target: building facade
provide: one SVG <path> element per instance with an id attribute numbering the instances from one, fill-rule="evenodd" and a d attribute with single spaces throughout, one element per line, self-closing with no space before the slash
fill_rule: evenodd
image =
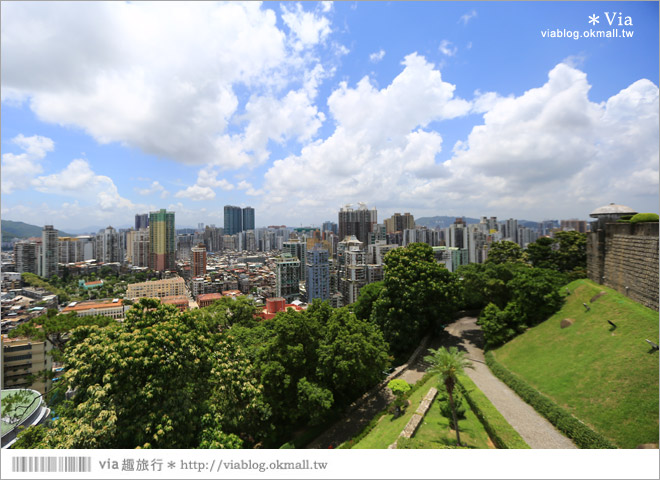
<path id="1" fill-rule="evenodd" d="M 184 278 L 179 277 L 174 277 L 174 278 L 130 284 L 127 287 L 126 298 L 132 299 L 139 298 L 160 298 L 168 296 L 178 296 L 186 294 Z"/>
<path id="2" fill-rule="evenodd" d="M 323 301 L 330 299 L 330 275 L 329 254 L 328 250 L 316 247 L 307 252 L 306 267 L 306 287 L 308 302 L 310 303 L 315 299 L 319 299 Z"/>
<path id="3" fill-rule="evenodd" d="M 360 203 L 359 207 L 356 211 L 349 205 L 342 207 L 338 215 L 338 228 L 340 241 L 342 241 L 348 236 L 354 236 L 365 245 L 369 242 L 369 234 L 373 231 L 374 227 L 377 223 L 377 210 L 374 208 L 369 210 L 365 203 Z"/>
<path id="4" fill-rule="evenodd" d="M 149 223 L 149 267 L 153 270 L 158 271 L 175 270 L 176 250 L 175 215 L 174 212 L 167 212 L 164 208 L 156 212 L 150 212 Z"/>
<path id="5" fill-rule="evenodd" d="M 40 271 L 40 275 L 45 278 L 49 278 L 53 275 L 58 275 L 59 252 L 58 237 L 58 230 L 54 229 L 52 225 L 46 225 L 42 231 L 41 265 Z"/>

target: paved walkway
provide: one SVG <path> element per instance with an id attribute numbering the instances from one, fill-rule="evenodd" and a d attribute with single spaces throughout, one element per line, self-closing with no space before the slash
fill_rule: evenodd
<path id="1" fill-rule="evenodd" d="M 577 448 L 572 441 L 559 432 L 555 427 L 526 403 L 512 390 L 505 384 L 493 375 L 486 365 L 482 348 L 483 343 L 481 330 L 474 317 L 464 317 L 449 325 L 445 330 L 450 334 L 445 343 L 449 345 L 454 345 L 463 350 L 467 351 L 467 356 L 472 362 L 475 369 L 466 369 L 467 374 L 504 417 L 528 444 L 532 449 L 573 449 Z"/>
<path id="2" fill-rule="evenodd" d="M 467 351 L 467 356 L 473 363 L 475 369 L 466 369 L 466 373 L 489 399 L 497 409 L 530 446 L 535 449 L 573 449 L 577 447 L 507 386 L 492 374 L 484 362 L 482 333 L 474 317 L 463 317 L 446 327 L 446 331 L 449 335 L 433 339 L 429 343 L 429 348 L 456 346 L 460 349 Z M 335 447 L 357 435 L 372 419 L 375 415 L 386 407 L 394 398 L 389 388 L 383 388 L 358 407 L 354 409 L 306 447 L 310 449 Z M 425 352 L 398 377 L 412 384 L 421 379 L 429 365 L 423 359 Z"/>

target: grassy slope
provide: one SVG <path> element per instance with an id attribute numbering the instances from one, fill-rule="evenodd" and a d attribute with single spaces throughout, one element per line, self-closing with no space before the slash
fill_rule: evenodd
<path id="1" fill-rule="evenodd" d="M 613 290 L 586 280 L 578 280 L 567 286 L 571 291 L 562 310 L 543 323 L 531 329 L 494 352 L 498 361 L 594 429 L 608 438 L 621 448 L 634 448 L 641 443 L 658 443 L 658 351 L 652 352 L 645 338 L 658 343 L 658 313 L 634 302 Z M 576 321 L 571 327 L 560 329 L 560 321 L 566 317 Z M 602 290 L 607 294 L 590 304 L 590 299 Z M 618 325 L 615 330 L 608 324 L 607 319 Z M 592 309 L 587 313 L 582 303 L 587 303 Z"/>

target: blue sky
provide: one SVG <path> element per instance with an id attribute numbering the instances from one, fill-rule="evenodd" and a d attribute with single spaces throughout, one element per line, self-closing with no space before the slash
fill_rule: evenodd
<path id="1" fill-rule="evenodd" d="M 336 218 L 341 205 L 363 202 L 378 208 L 380 221 L 396 212 L 409 212 L 418 217 L 433 215 L 497 216 L 535 220 L 588 217 L 590 210 L 614 201 L 641 211 L 658 211 L 658 2 L 365 2 L 241 3 L 2 2 L 2 218 L 73 231 L 90 227 L 132 225 L 134 214 L 164 208 L 175 211 L 178 227 L 221 223 L 224 204 L 255 207 L 257 224 L 317 225 Z M 633 31 L 633 38 L 584 38 L 585 33 L 616 30 Z"/>

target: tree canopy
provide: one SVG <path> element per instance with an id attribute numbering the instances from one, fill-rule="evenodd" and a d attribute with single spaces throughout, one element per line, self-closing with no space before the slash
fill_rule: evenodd
<path id="1" fill-rule="evenodd" d="M 459 302 L 460 292 L 457 276 L 440 265 L 435 261 L 432 248 L 428 244 L 414 243 L 406 247 L 390 251 L 385 258 L 385 271 L 384 288 L 373 305 L 370 320 L 381 328 L 385 339 L 389 344 L 392 353 L 401 354 L 414 349 L 424 335 L 433 329 L 450 322 Z"/>
<path id="2" fill-rule="evenodd" d="M 103 327 L 95 325 L 82 326 L 73 330 L 64 352 L 64 358 L 67 368 L 61 379 L 75 395 L 60 412 L 60 416 L 44 434 L 27 436 L 38 443 L 30 447 L 59 448 L 194 448 L 199 446 L 226 447 L 248 445 L 255 440 L 244 433 L 255 432 L 254 426 L 268 418 L 270 411 L 263 402 L 261 386 L 253 369 L 238 346 L 189 314 L 180 314 L 175 308 L 150 299 L 141 299 L 128 313 L 123 323 L 115 322 Z"/>

